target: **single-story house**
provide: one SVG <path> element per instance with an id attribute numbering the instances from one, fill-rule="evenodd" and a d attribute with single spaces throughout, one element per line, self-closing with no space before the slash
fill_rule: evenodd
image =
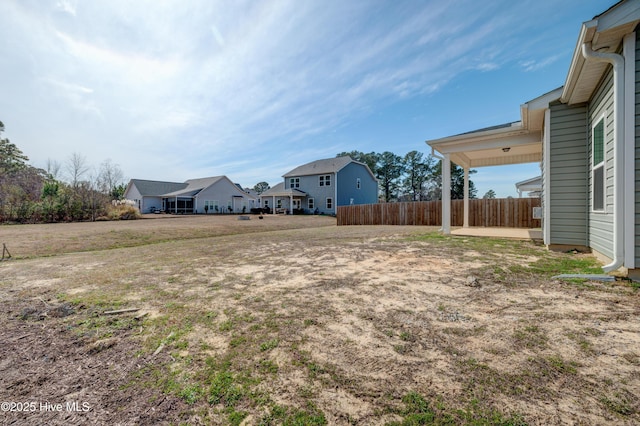
<path id="1" fill-rule="evenodd" d="M 518 122 L 495 126 L 463 134 L 427 141 L 433 150 L 438 151 L 443 159 L 443 231 L 450 232 L 450 203 L 449 190 L 450 160 L 463 167 L 467 182 L 469 168 L 540 161 L 542 176 L 541 198 L 543 210 L 542 229 L 544 243 L 551 249 L 576 248 L 590 250 L 606 262 L 604 270 L 609 272 L 620 268 L 634 278 L 640 278 L 640 132 L 636 131 L 640 123 L 640 62 L 640 0 L 623 0 L 582 25 L 564 86 L 531 100 L 520 107 L 521 118 Z M 465 208 L 465 227 L 468 223 L 468 208 Z"/>
<path id="2" fill-rule="evenodd" d="M 242 213 L 247 212 L 258 205 L 258 198 L 254 195 L 246 192 L 240 186 L 235 184 L 226 176 L 212 177 L 188 180 L 183 183 L 156 181 L 133 179 L 129 182 L 124 195 L 125 199 L 132 200 L 141 213 L 151 213 L 155 211 L 163 211 L 171 213 Z"/>
<path id="3" fill-rule="evenodd" d="M 271 208 L 274 213 L 280 211 L 312 213 L 335 215 L 338 206 L 377 203 L 378 185 L 377 180 L 367 165 L 356 161 L 347 156 L 343 156 L 315 161 L 300 166 L 283 175 L 284 181 L 260 195 L 261 206 Z"/>
<path id="4" fill-rule="evenodd" d="M 542 176 L 538 176 L 533 178 L 528 179 L 515 183 L 515 186 L 520 198 L 522 198 L 522 194 L 526 192 L 528 197 L 534 197 L 538 198 L 541 196 L 542 188 Z"/>

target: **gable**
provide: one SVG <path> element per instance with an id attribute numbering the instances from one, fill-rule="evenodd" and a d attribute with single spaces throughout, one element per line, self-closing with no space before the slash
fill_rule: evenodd
<path id="1" fill-rule="evenodd" d="M 349 156 L 344 156 L 342 157 L 338 157 L 314 161 L 298 167 L 283 175 L 286 179 L 288 177 L 301 176 L 318 175 L 323 174 L 336 173 L 348 164 L 354 161 Z"/>

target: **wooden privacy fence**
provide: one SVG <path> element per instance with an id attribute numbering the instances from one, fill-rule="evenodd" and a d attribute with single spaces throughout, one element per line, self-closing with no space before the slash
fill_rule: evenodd
<path id="1" fill-rule="evenodd" d="M 337 225 L 408 225 L 441 226 L 442 222 L 442 201 L 425 201 L 423 202 L 406 202 L 343 206 L 339 206 L 337 210 Z M 541 221 L 533 218 L 533 208 L 541 205 L 539 198 L 511 198 L 507 199 L 469 199 L 469 226 L 490 227 L 537 228 L 541 226 Z M 464 200 L 451 200 L 451 226 L 463 226 Z"/>

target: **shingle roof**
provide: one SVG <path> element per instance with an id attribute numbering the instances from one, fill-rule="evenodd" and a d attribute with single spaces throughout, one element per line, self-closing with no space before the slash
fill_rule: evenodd
<path id="1" fill-rule="evenodd" d="M 291 188 L 285 189 L 285 186 L 283 182 L 280 182 L 273 187 L 259 195 L 261 196 L 306 196 L 306 193 L 297 189 Z"/>
<path id="2" fill-rule="evenodd" d="M 165 196 L 170 197 L 174 197 L 183 196 L 190 197 L 194 196 L 204 189 L 212 185 L 217 182 L 223 178 L 223 176 L 215 176 L 217 177 L 212 177 L 186 180 L 184 187 L 174 191 L 163 194 Z"/>
<path id="3" fill-rule="evenodd" d="M 341 156 L 343 157 L 338 157 L 314 161 L 300 166 L 283 175 L 283 177 L 298 176 L 304 176 L 337 172 L 353 161 L 350 156 Z"/>
<path id="4" fill-rule="evenodd" d="M 187 183 L 180 183 L 159 181 L 155 181 L 136 179 L 132 179 L 130 183 L 134 184 L 142 196 L 160 196 L 167 193 L 183 189 L 187 187 Z"/>

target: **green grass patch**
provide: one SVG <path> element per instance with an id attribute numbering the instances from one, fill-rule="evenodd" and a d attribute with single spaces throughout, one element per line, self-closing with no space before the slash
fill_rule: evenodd
<path id="1" fill-rule="evenodd" d="M 420 394 L 412 391 L 402 397 L 403 408 L 393 410 L 401 416 L 402 420 L 387 423 L 387 426 L 416 426 L 420 425 L 447 426 L 461 425 L 480 426 L 527 426 L 524 420 L 519 414 L 506 416 L 501 412 L 492 408 L 483 407 L 478 400 L 473 400 L 465 407 L 456 409 L 448 406 L 442 402 L 441 398 L 437 398 L 433 404 L 428 401 Z"/>
<path id="2" fill-rule="evenodd" d="M 276 405 L 272 406 L 270 412 L 260 419 L 259 425 L 264 426 L 280 425 L 287 426 L 322 426 L 327 424 L 326 418 L 323 412 L 309 402 L 304 409 L 281 405 Z"/>

